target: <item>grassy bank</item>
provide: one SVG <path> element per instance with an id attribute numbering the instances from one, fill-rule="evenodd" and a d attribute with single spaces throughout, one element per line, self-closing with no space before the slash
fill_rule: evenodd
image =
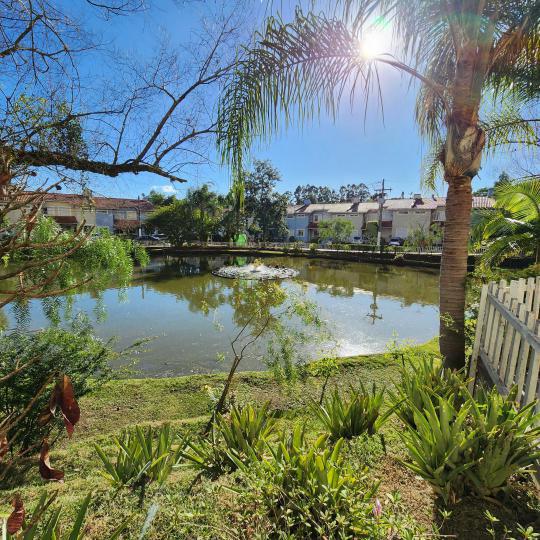
<path id="1" fill-rule="evenodd" d="M 60 441 L 51 455 L 52 464 L 66 471 L 65 483 L 44 485 L 34 466 L 21 482 L 21 494 L 29 509 L 43 491 L 59 491 L 59 499 L 68 512 L 73 512 L 79 502 L 91 490 L 95 495 L 89 511 L 88 531 L 91 538 L 101 538 L 124 518 L 131 517 L 129 538 L 137 537 L 150 504 L 157 502 L 160 508 L 147 538 L 252 538 L 248 524 L 250 515 L 236 503 L 234 493 L 224 487 L 235 483 L 234 475 L 214 481 L 203 479 L 192 486 L 196 473 L 188 467 L 176 470 L 163 488 L 150 487 L 143 510 L 137 507 L 137 496 L 127 490 L 113 491 L 99 474 L 101 467 L 94 449 L 95 442 L 109 448 L 112 435 L 133 424 L 156 425 L 169 422 L 183 433 L 194 432 L 200 429 L 208 419 L 213 400 L 224 380 L 224 374 L 159 379 L 120 380 L 111 382 L 81 400 L 82 417 L 73 439 Z M 348 459 L 356 470 L 368 466 L 373 482 L 380 480 L 379 498 L 384 501 L 387 494 L 399 490 L 406 511 L 427 528 L 440 521 L 440 509 L 428 485 L 408 471 L 399 461 L 405 457 L 398 433 L 399 423 L 394 419 L 385 426 L 386 454 L 379 440 L 356 440 L 350 443 L 347 450 Z M 304 425 L 309 435 L 314 436 L 321 431 L 321 426 L 309 411 L 311 400 L 319 396 L 323 381 L 321 377 L 311 376 L 290 386 L 278 383 L 270 373 L 246 372 L 238 375 L 233 390 L 234 400 L 239 403 L 270 401 L 282 427 L 288 429 L 299 423 Z M 484 531 L 488 523 L 484 515 L 486 508 L 500 519 L 499 530 L 505 525 L 515 530 L 517 523 L 530 525 L 539 519 L 531 485 L 518 485 L 504 504 L 476 499 L 463 500 L 453 508 L 442 532 L 462 538 L 492 538 Z M 370 355 L 339 360 L 339 372 L 329 382 L 329 387 L 354 385 L 361 381 L 389 387 L 396 379 L 398 367 L 395 360 L 386 355 Z M 12 493 L 3 493 L 1 501 L 3 510 L 7 510 Z M 436 342 L 421 346 L 423 350 L 436 352 Z"/>

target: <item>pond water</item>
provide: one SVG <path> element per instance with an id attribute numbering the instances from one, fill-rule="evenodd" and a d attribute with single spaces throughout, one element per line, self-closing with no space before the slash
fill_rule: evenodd
<path id="1" fill-rule="evenodd" d="M 123 290 L 113 286 L 102 292 L 101 300 L 85 292 L 71 296 L 71 308 L 62 314 L 65 320 L 79 312 L 87 312 L 98 335 L 104 338 L 118 336 L 115 347 L 125 347 L 141 338 L 154 337 L 139 355 L 137 368 L 142 376 L 164 376 L 222 371 L 229 365 L 217 360 L 217 355 L 230 351 L 230 341 L 242 319 L 241 310 L 247 308 L 238 303 L 238 281 L 215 276 L 210 272 L 226 264 L 246 264 L 253 259 L 222 256 L 196 256 L 172 257 L 153 258 L 148 268 L 137 270 L 129 287 Z M 339 261 L 284 257 L 264 258 L 264 263 L 292 267 L 300 272 L 295 278 L 280 282 L 282 286 L 316 302 L 337 343 L 337 355 L 344 356 L 384 351 L 391 339 L 425 341 L 438 334 L 438 273 L 424 270 Z M 49 326 L 41 301 L 31 301 L 25 324 L 32 329 Z M 243 370 L 265 368 L 256 352 L 243 363 Z M 8 307 L 5 313 L 9 327 L 16 325 L 16 308 Z"/>

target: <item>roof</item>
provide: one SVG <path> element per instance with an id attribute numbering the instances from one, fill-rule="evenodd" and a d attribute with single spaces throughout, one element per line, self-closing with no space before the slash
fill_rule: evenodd
<path id="1" fill-rule="evenodd" d="M 133 230 L 140 226 L 141 225 L 138 220 L 119 219 L 115 219 L 114 222 L 114 227 L 119 230 L 128 231 Z"/>
<path id="2" fill-rule="evenodd" d="M 89 205 L 98 209 L 120 209 L 131 208 L 138 209 L 142 211 L 152 211 L 154 207 L 149 201 L 142 199 L 135 199 L 91 196 L 89 197 L 78 194 L 55 193 L 46 193 L 43 198 L 44 202 L 61 202 L 83 206 L 83 205 Z"/>
<path id="3" fill-rule="evenodd" d="M 378 210 L 378 202 L 374 202 L 353 203 L 349 202 L 345 203 L 322 203 L 303 205 L 292 205 L 287 207 L 287 213 L 292 214 L 322 212 L 328 212 L 333 214 L 364 213 Z M 390 198 L 385 201 L 383 208 L 387 210 L 405 210 L 409 209 L 432 210 L 446 206 L 446 197 L 427 196 L 420 199 L 408 198 Z M 493 198 L 487 197 L 473 197 L 472 208 L 493 208 L 495 202 Z"/>

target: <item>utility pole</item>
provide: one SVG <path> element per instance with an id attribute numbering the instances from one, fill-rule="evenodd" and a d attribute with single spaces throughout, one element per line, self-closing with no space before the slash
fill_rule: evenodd
<path id="1" fill-rule="evenodd" d="M 380 191 L 376 192 L 377 200 L 379 205 L 378 218 L 377 244 L 380 251 L 382 247 L 382 227 L 383 207 L 385 200 L 386 192 L 390 192 L 392 188 L 385 188 L 385 180 L 383 177 Z"/>

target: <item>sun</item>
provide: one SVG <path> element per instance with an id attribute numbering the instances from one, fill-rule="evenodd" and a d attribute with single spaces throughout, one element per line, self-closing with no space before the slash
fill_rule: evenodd
<path id="1" fill-rule="evenodd" d="M 389 52 L 389 46 L 388 37 L 385 31 L 382 28 L 377 30 L 373 29 L 362 36 L 358 43 L 359 55 L 364 59 L 371 60 L 385 53 Z"/>

